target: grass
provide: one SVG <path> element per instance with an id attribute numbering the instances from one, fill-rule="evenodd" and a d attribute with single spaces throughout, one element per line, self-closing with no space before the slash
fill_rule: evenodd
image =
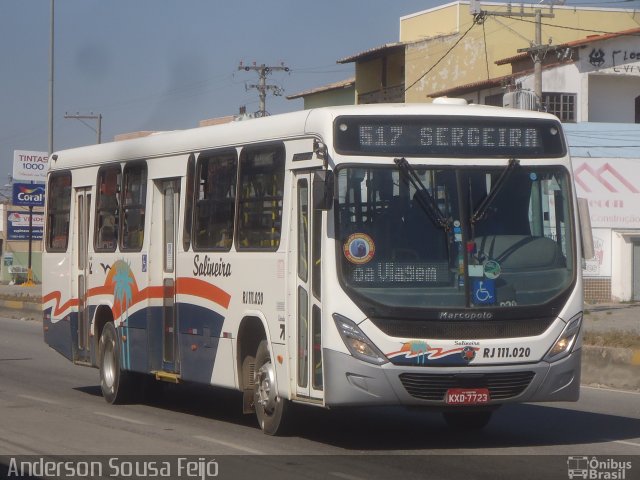
<path id="1" fill-rule="evenodd" d="M 623 331 L 611 331 L 609 332 L 585 332 L 584 339 L 584 344 L 595 346 L 603 346 L 625 348 L 640 349 L 640 335 L 633 332 Z"/>

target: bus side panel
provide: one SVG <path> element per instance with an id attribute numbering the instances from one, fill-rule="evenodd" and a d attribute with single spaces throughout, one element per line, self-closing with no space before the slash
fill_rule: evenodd
<path id="1" fill-rule="evenodd" d="M 52 312 L 53 308 L 44 309 L 44 317 L 43 326 L 45 343 L 68 359 L 73 360 L 72 336 L 71 329 L 72 323 L 69 318 L 76 318 L 76 322 L 72 322 L 77 325 L 77 312 L 71 313 L 56 322 L 51 321 Z"/>
<path id="2" fill-rule="evenodd" d="M 193 304 L 179 303 L 177 307 L 179 322 L 179 337 L 178 341 L 181 365 L 180 363 L 181 378 L 185 380 L 209 384 L 212 380 L 212 374 L 217 354 L 224 317 L 213 311 Z M 231 359 L 225 359 L 229 366 L 233 365 Z"/>
<path id="3" fill-rule="evenodd" d="M 163 326 L 162 307 L 149 307 L 147 314 L 147 339 L 148 371 L 152 372 L 161 371 L 163 370 L 163 334 L 162 330 Z"/>
<path id="4" fill-rule="evenodd" d="M 123 366 L 128 370 L 144 373 L 148 373 L 148 366 L 147 337 L 147 330 L 143 328 L 121 327 L 121 334 L 127 339 L 123 344 L 123 351 L 124 359 Z M 143 315 L 144 311 L 139 313 Z"/>

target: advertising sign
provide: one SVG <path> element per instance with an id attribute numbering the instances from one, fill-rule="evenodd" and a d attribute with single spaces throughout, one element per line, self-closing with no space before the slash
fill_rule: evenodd
<path id="1" fill-rule="evenodd" d="M 29 213 L 25 212 L 9 211 L 7 217 L 7 240 L 29 240 Z M 34 213 L 32 219 L 32 240 L 40 240 L 43 238 L 44 220 L 44 215 L 41 213 Z"/>
<path id="2" fill-rule="evenodd" d="M 45 191 L 45 186 L 42 184 L 35 184 L 13 183 L 13 194 L 12 199 L 13 205 L 20 206 L 26 206 L 43 207 L 44 205 Z"/>
<path id="3" fill-rule="evenodd" d="M 586 259 L 585 266 L 583 270 L 583 275 L 590 277 L 609 277 L 612 275 L 611 262 L 611 253 L 612 249 L 611 234 L 611 230 L 609 229 L 594 228 L 592 231 L 595 256 L 591 259 Z"/>
<path id="4" fill-rule="evenodd" d="M 623 158 L 579 158 L 573 157 L 573 164 L 577 193 L 579 197 L 583 197 L 588 200 L 591 219 L 592 228 L 640 228 L 640 213 L 638 209 L 640 202 L 640 160 Z"/>
<path id="5" fill-rule="evenodd" d="M 29 151 L 21 150 L 14 150 L 13 177 L 14 180 L 18 180 L 42 182 L 46 181 L 46 176 L 48 168 L 48 153 L 46 152 Z"/>

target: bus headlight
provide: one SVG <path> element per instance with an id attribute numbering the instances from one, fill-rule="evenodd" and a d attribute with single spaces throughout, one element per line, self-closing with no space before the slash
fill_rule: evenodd
<path id="1" fill-rule="evenodd" d="M 381 365 L 389 361 L 385 356 L 371 341 L 353 321 L 341 315 L 334 313 L 333 318 L 343 341 L 352 356 L 366 362 Z"/>
<path id="2" fill-rule="evenodd" d="M 581 325 L 582 319 L 582 312 L 570 320 L 558 338 L 544 358 L 547 362 L 553 362 L 565 357 L 572 351 L 577 340 Z"/>

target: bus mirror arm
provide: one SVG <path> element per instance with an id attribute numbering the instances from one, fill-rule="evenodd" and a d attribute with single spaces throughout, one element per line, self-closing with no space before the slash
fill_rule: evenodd
<path id="1" fill-rule="evenodd" d="M 582 258 L 586 260 L 593 258 L 595 255 L 589 209 L 588 200 L 585 198 L 578 198 L 578 214 L 582 252 Z"/>
<path id="2" fill-rule="evenodd" d="M 327 170 L 323 170 L 314 172 L 313 185 L 313 207 L 317 210 L 329 210 L 332 208 L 334 199 L 334 176 L 333 171 Z"/>

